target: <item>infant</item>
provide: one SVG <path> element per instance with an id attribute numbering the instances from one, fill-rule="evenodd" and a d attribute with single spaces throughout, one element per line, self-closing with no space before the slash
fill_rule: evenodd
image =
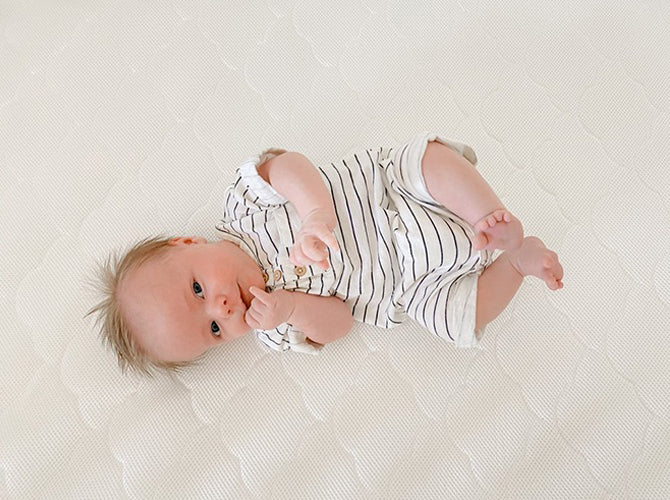
<path id="1" fill-rule="evenodd" d="M 460 347 L 474 347 L 488 323 L 497 317 L 512 299 L 527 274 L 542 279 L 552 291 L 562 288 L 563 270 L 556 254 L 535 237 L 524 237 L 522 223 L 508 211 L 476 169 L 477 158 L 471 147 L 433 133 L 420 133 L 398 148 L 383 147 L 363 150 L 318 169 L 301 153 L 272 149 L 248 159 L 237 168 L 235 181 L 224 194 L 223 218 L 216 226 L 218 241 L 210 242 L 200 237 L 153 237 L 139 242 L 123 256 L 100 265 L 100 278 L 105 297 L 86 315 L 98 312 L 103 340 L 115 350 L 120 367 L 150 374 L 155 369 L 178 369 L 200 358 L 207 350 L 255 330 L 257 338 L 270 349 L 315 353 L 349 332 L 354 320 L 389 328 L 411 318 L 430 331 Z M 503 250 L 494 261 L 491 256 L 494 249 Z"/>

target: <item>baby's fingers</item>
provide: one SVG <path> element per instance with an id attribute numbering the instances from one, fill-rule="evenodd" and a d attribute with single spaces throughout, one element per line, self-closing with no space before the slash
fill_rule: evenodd
<path id="1" fill-rule="evenodd" d="M 303 266 L 317 264 L 326 270 L 328 267 L 327 254 L 320 255 L 317 253 L 315 254 L 312 246 L 308 244 L 304 244 L 296 243 L 290 251 L 289 258 L 292 263 L 297 266 Z"/>
<path id="2" fill-rule="evenodd" d="M 289 257 L 291 262 L 295 265 L 303 265 L 311 263 L 305 255 L 302 250 L 300 244 L 295 244 L 291 249 Z"/>
<path id="3" fill-rule="evenodd" d="M 260 322 L 258 315 L 254 310 L 250 308 L 246 311 L 245 316 L 245 321 L 251 328 L 256 329 L 260 329 Z"/>
<path id="4" fill-rule="evenodd" d="M 339 252 L 339 245 L 333 233 L 326 228 L 322 227 L 315 230 L 315 235 L 326 245 L 330 248 L 334 250 Z"/>
<path id="5" fill-rule="evenodd" d="M 264 314 L 267 308 L 271 306 L 274 301 L 272 295 L 257 287 L 253 286 L 248 289 L 254 296 L 254 300 L 253 298 L 249 308 L 259 313 Z"/>
<path id="6" fill-rule="evenodd" d="M 266 313 L 268 309 L 268 306 L 262 303 L 255 298 L 248 309 L 253 312 L 254 317 L 260 320 Z"/>
<path id="7" fill-rule="evenodd" d="M 312 263 L 320 262 L 327 258 L 328 254 L 324 243 L 312 237 L 310 240 L 302 245 L 302 250 L 304 254 L 310 261 Z"/>

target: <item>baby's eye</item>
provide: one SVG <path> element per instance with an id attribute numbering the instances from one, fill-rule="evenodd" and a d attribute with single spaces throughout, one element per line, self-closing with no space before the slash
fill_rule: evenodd
<path id="1" fill-rule="evenodd" d="M 216 323 L 216 322 L 212 321 L 211 326 L 211 330 L 212 334 L 216 337 L 220 337 L 220 329 Z M 202 293 L 202 289 L 198 282 L 194 281 L 192 286 L 193 290 L 196 294 L 196 295 L 200 297 Z"/>

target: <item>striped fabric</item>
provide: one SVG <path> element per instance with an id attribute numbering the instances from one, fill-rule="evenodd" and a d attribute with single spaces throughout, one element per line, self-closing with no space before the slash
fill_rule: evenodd
<path id="1" fill-rule="evenodd" d="M 387 328 L 400 324 L 410 317 L 440 337 L 453 341 L 458 347 L 471 347 L 477 343 L 474 333 L 477 277 L 490 262 L 490 252 L 474 252 L 471 241 L 472 231 L 470 225 L 440 205 L 428 194 L 421 172 L 421 159 L 429 141 L 437 140 L 459 152 L 475 166 L 477 159 L 470 146 L 430 133 L 421 133 L 397 148 L 385 147 L 363 150 L 333 163 L 317 167 L 331 194 L 337 216 L 335 232 L 342 254 L 331 252 L 329 257 L 330 267 L 326 272 L 317 266 L 293 266 L 288 254 L 300 225 L 300 220 L 292 204 L 259 176 L 256 169 L 259 157 L 251 157 L 238 167 L 236 182 L 224 193 L 223 218 L 216 226 L 220 237 L 234 242 L 254 258 L 265 273 L 267 291 L 279 288 L 324 296 L 334 295 L 342 299 L 351 309 L 355 320 Z M 272 330 L 256 332 L 259 339 L 273 349 L 317 353 L 321 347 L 306 340 L 305 335 L 287 323 Z"/>

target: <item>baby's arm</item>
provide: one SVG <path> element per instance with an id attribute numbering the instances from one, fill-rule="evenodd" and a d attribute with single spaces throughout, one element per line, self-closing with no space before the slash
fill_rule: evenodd
<path id="1" fill-rule="evenodd" d="M 277 191 L 295 206 L 299 216 L 304 221 L 310 213 L 316 210 L 322 210 L 328 217 L 328 221 L 334 229 L 336 222 L 335 211 L 330 194 L 315 166 L 306 156 L 296 152 L 286 152 L 267 161 L 258 167 L 259 175 Z"/>
<path id="2" fill-rule="evenodd" d="M 313 163 L 305 156 L 296 152 L 286 152 L 265 162 L 258 167 L 259 175 L 290 202 L 294 205 L 302 223 L 294 245 L 290 252 L 290 257 L 294 264 L 317 264 L 326 269 L 328 265 L 326 246 L 339 251 L 338 243 L 332 233 L 337 221 L 334 207 L 330 193 Z"/>
<path id="3" fill-rule="evenodd" d="M 333 233 L 337 220 L 331 196 L 318 170 L 308 158 L 298 152 L 286 152 L 257 166 L 259 175 L 290 202 L 294 205 L 301 220 L 301 227 L 290 255 L 295 264 L 317 264 L 326 269 L 328 265 L 326 246 L 339 251 L 338 245 Z M 353 318 L 349 307 L 340 299 L 333 296 L 327 297 L 283 290 L 278 290 L 268 293 L 252 286 L 251 290 L 255 297 L 247 314 L 247 323 L 253 328 L 271 329 L 284 322 L 288 322 L 314 342 L 325 344 L 342 337 L 348 333 L 353 323 Z"/>
<path id="4" fill-rule="evenodd" d="M 320 344 L 326 344 L 344 336 L 349 332 L 353 323 L 353 318 L 350 310 L 342 300 L 333 296 L 319 296 L 279 289 L 269 293 L 252 286 L 249 291 L 255 296 L 245 316 L 246 323 L 254 329 L 271 329 L 285 322 L 290 324 L 303 333 L 311 340 Z"/>

